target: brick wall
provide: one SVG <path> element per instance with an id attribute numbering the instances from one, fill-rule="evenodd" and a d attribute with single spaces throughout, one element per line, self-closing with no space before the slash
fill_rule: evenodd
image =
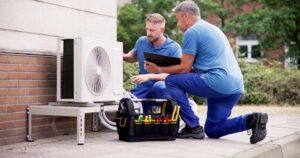
<path id="1" fill-rule="evenodd" d="M 29 105 L 46 105 L 50 102 L 56 101 L 56 57 L 54 56 L 17 54 L 0 52 L 0 145 L 2 145 L 25 141 L 27 134 L 27 117 L 26 110 Z M 72 117 L 57 117 L 33 116 L 33 139 L 42 138 L 65 134 L 72 134 L 76 133 L 76 119 Z M 92 123 L 87 123 L 85 128 L 90 128 Z M 87 122 L 91 122 L 91 116 L 87 116 Z"/>

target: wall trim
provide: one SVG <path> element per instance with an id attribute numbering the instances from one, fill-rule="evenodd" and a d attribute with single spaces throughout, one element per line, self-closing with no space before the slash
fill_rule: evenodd
<path id="1" fill-rule="evenodd" d="M 53 3 L 42 1 L 44 0 L 34 0 L 34 1 L 47 4 L 56 6 L 66 8 L 73 10 L 81 11 L 82 12 L 94 14 L 108 17 L 117 19 L 117 16 L 113 16 L 105 14 L 98 13 L 86 10 L 76 8 L 67 6 L 65 6 Z"/>
<path id="2" fill-rule="evenodd" d="M 0 54 L 11 55 L 22 55 L 33 56 L 37 56 L 52 57 L 57 56 L 57 53 L 51 52 L 43 52 L 39 51 L 25 50 L 12 50 L 4 49 L 0 48 Z"/>

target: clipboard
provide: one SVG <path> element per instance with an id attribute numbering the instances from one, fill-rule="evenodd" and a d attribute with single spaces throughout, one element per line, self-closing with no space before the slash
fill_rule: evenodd
<path id="1" fill-rule="evenodd" d="M 145 60 L 156 64 L 157 66 L 164 67 L 180 64 L 181 63 L 181 59 L 176 57 L 174 57 L 163 55 L 162 55 L 148 52 L 144 52 L 144 54 Z"/>

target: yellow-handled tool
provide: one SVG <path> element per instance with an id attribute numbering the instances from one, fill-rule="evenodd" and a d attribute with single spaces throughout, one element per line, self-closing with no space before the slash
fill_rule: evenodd
<path id="1" fill-rule="evenodd" d="M 171 121 L 175 121 L 174 122 L 178 120 L 180 110 L 180 106 L 177 105 L 176 107 L 175 105 L 172 113 Z"/>
<path id="2" fill-rule="evenodd" d="M 151 123 L 152 120 L 151 115 L 147 115 L 146 117 L 145 115 L 144 123 Z"/>

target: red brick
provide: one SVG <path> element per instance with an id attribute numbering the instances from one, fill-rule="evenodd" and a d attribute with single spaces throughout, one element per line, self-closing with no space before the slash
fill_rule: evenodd
<path id="1" fill-rule="evenodd" d="M 39 64 L 39 63 L 42 58 L 35 56 L 29 56 L 27 57 L 28 61 L 28 64 Z"/>
<path id="2" fill-rule="evenodd" d="M 43 65 L 21 65 L 18 67 L 18 71 L 21 72 L 43 72 L 45 73 L 54 72 L 52 73 L 56 72 L 56 67 Z"/>
<path id="3" fill-rule="evenodd" d="M 56 65 L 56 57 L 46 58 L 47 57 L 43 58 L 39 58 L 41 59 L 37 62 L 40 64 L 45 65 Z"/>
<path id="4" fill-rule="evenodd" d="M 19 72 L 38 72 L 51 73 L 49 72 L 55 73 L 56 71 L 56 67 L 51 66 L 39 65 L 20 65 L 18 69 Z"/>
<path id="5" fill-rule="evenodd" d="M 23 135 L 20 136 L 18 135 L 14 137 L 0 137 L 0 146 L 2 145 L 15 144 L 13 143 L 24 142 L 25 140 L 25 136 Z M 21 129 L 15 129 L 17 131 Z"/>
<path id="6" fill-rule="evenodd" d="M 7 74 L 9 73 L 1 73 L 0 71 L 0 80 L 7 80 L 9 75 Z"/>
<path id="7" fill-rule="evenodd" d="M 57 66 L 53 67 L 55 66 L 51 67 L 53 66 L 49 67 L 48 68 L 48 72 L 51 73 L 56 73 L 57 68 L 55 67 Z"/>
<path id="8" fill-rule="evenodd" d="M 0 146 L 3 145 L 14 144 L 20 142 L 24 142 L 25 140 L 25 136 L 21 135 L 23 136 L 8 137 L 5 137 L 1 138 L 0 136 Z M 20 130 L 19 128 L 18 130 Z"/>
<path id="9" fill-rule="evenodd" d="M 22 112 L 26 111 L 26 110 L 28 106 L 26 105 L 9 105 L 11 106 L 7 106 L 7 112 Z"/>
<path id="10" fill-rule="evenodd" d="M 4 113 L 7 112 L 7 106 L 5 105 L 0 105 L 0 113 Z"/>
<path id="11" fill-rule="evenodd" d="M 0 81 L 0 88 L 13 88 L 18 86 L 18 81 Z"/>
<path id="12" fill-rule="evenodd" d="M 20 127 L 25 128 L 27 125 L 27 121 L 26 120 L 22 120 L 20 121 L 6 122 L 1 123 L 3 124 L 3 129 L 7 129 L 22 128 Z M 1 130 L 1 126 L 0 128 Z"/>
<path id="13" fill-rule="evenodd" d="M 46 131 L 52 131 L 52 125 L 51 124 L 47 124 L 45 125 L 37 126 L 33 126 L 32 131 L 32 133 L 42 133 Z"/>
<path id="14" fill-rule="evenodd" d="M 28 63 L 28 59 L 25 55 L 21 56 L 22 55 L 11 55 L 13 56 L 8 56 L 8 62 L 11 63 L 26 64 Z"/>
<path id="15" fill-rule="evenodd" d="M 0 64 L 0 71 L 9 72 L 16 72 L 18 69 L 18 65 L 14 64 Z"/>
<path id="16" fill-rule="evenodd" d="M 26 111 L 23 111 L 15 113 L 16 117 L 16 120 L 27 120 L 27 115 Z"/>
<path id="17" fill-rule="evenodd" d="M 38 96 L 38 103 L 45 103 L 52 102 L 56 101 L 56 96 Z"/>
<path id="18" fill-rule="evenodd" d="M 26 88 L 22 88 L 24 89 L 8 89 L 8 95 L 11 96 L 24 96 L 29 94 L 29 90 Z"/>
<path id="19" fill-rule="evenodd" d="M 10 130 L 7 129 L 5 130 L 0 130 L 0 138 L 4 138 L 16 136 L 16 130 L 14 129 L 8 129 Z"/>
<path id="20" fill-rule="evenodd" d="M 11 121 L 15 121 L 17 117 L 16 113 L 0 113 L 0 122 Z"/>
<path id="21" fill-rule="evenodd" d="M 48 89 L 44 88 L 37 88 L 35 89 L 29 89 L 29 95 L 47 95 L 48 93 Z"/>
<path id="22" fill-rule="evenodd" d="M 17 98 L 15 97 L 1 97 L 0 100 L 0 105 L 3 104 L 16 104 L 17 102 Z"/>
<path id="23" fill-rule="evenodd" d="M 51 124 L 53 121 L 54 117 L 46 117 L 44 116 L 40 118 L 36 118 L 32 119 L 32 124 L 35 126 L 43 125 L 47 124 Z"/>
<path id="24" fill-rule="evenodd" d="M 24 128 L 20 128 L 20 127 L 16 129 L 16 132 L 17 136 L 22 135 L 22 136 L 26 136 L 27 134 L 27 120 L 25 123 L 25 127 Z"/>
<path id="25" fill-rule="evenodd" d="M 41 66 L 31 65 L 19 65 L 18 70 L 20 72 L 41 72 L 40 69 Z"/>
<path id="26" fill-rule="evenodd" d="M 0 91 L 0 97 L 5 96 L 9 95 L 8 94 L 8 89 L 6 88 L 1 88 Z"/>
<path id="27" fill-rule="evenodd" d="M 77 121 L 75 119 L 77 118 L 73 117 L 56 117 L 55 120 L 56 123 L 60 123 L 64 122 L 64 123 L 68 122 L 72 122 Z"/>
<path id="28" fill-rule="evenodd" d="M 24 112 L 16 112 L 4 113 L 0 113 L 0 120 L 1 124 L 3 122 L 8 122 L 13 123 L 17 121 L 27 121 L 27 116 L 26 111 L 22 111 Z"/>
<path id="29" fill-rule="evenodd" d="M 51 80 L 56 80 L 56 76 L 57 78 L 56 73 L 52 73 L 54 74 L 48 74 L 48 79 Z"/>
<path id="30" fill-rule="evenodd" d="M 56 87 L 52 87 L 54 88 L 48 88 L 48 94 L 56 95 L 57 91 L 56 93 Z"/>
<path id="31" fill-rule="evenodd" d="M 8 78 L 11 80 L 25 80 L 29 78 L 29 74 L 27 73 L 9 73 Z"/>
<path id="32" fill-rule="evenodd" d="M 37 81 L 19 81 L 19 85 L 18 83 L 19 87 L 24 87 L 22 88 L 27 87 L 32 87 L 30 88 L 35 87 L 37 87 Z"/>
<path id="33" fill-rule="evenodd" d="M 48 75 L 44 73 L 32 73 L 29 75 L 29 79 L 36 80 L 44 80 L 48 79 Z"/>
<path id="34" fill-rule="evenodd" d="M 73 123 L 67 122 L 69 123 L 57 123 L 56 126 L 57 129 L 62 129 L 60 130 L 65 129 L 69 129 L 67 128 L 71 129 L 69 128 L 75 128 L 76 126 L 76 122 L 74 121 Z M 75 118 L 74 119 L 75 121 Z"/>
<path id="35" fill-rule="evenodd" d="M 0 131 L 8 128 L 8 122 L 0 122 Z"/>
<path id="36" fill-rule="evenodd" d="M 28 97 L 18 97 L 18 102 L 19 104 L 30 103 L 37 103 L 37 97 L 35 96 L 28 96 L 30 97 L 26 96 Z"/>
<path id="37" fill-rule="evenodd" d="M 56 81 L 38 81 L 38 87 L 56 87 Z"/>
<path id="38" fill-rule="evenodd" d="M 7 63 L 8 61 L 8 56 L 3 54 L 0 54 L 0 63 Z"/>

